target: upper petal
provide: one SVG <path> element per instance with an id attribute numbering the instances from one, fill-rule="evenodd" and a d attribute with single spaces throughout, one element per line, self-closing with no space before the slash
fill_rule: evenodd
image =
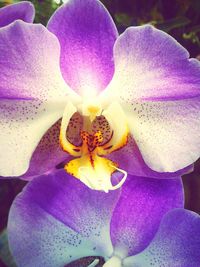
<path id="1" fill-rule="evenodd" d="M 11 209 L 9 217 L 8 230 L 10 247 L 16 261 L 19 266 L 42 267 L 62 267 L 66 264 L 79 258 L 93 255 L 108 256 L 112 255 L 112 246 L 110 238 L 110 221 L 114 207 L 118 199 L 119 191 L 115 191 L 108 194 L 102 192 L 91 190 L 73 177 L 68 175 L 63 170 L 51 175 L 38 177 L 31 181 L 25 189 L 15 200 Z"/>
<path id="2" fill-rule="evenodd" d="M 164 172 L 175 172 L 191 164 L 199 158 L 200 151 L 200 63 L 194 59 L 189 59 L 189 53 L 171 37 L 165 33 L 150 26 L 143 26 L 141 27 L 132 27 L 119 37 L 115 46 L 115 75 L 107 91 L 108 94 L 116 95 L 128 117 L 130 130 L 138 146 L 147 165 L 155 171 Z"/>
<path id="3" fill-rule="evenodd" d="M 22 175 L 28 168 L 30 158 L 32 154 L 44 133 L 62 116 L 67 96 L 70 92 L 62 78 L 59 67 L 59 54 L 60 56 L 59 44 L 55 36 L 49 32 L 41 25 L 28 24 L 21 21 L 17 21 L 7 26 L 0 29 L 0 111 L 0 147 L 1 151 L 0 164 L 0 175 L 5 176 L 15 176 Z"/>
<path id="4" fill-rule="evenodd" d="M 150 245 L 141 253 L 135 256 L 130 257 L 124 260 L 124 266 L 127 267 L 137 266 L 140 267 L 163 267 L 161 266 L 170 267 L 172 266 L 177 267 L 195 267 L 200 266 L 200 255 L 199 251 L 200 243 L 200 216 L 190 211 L 185 210 L 181 209 L 171 211 L 165 215 L 162 221 L 158 231 L 155 236 Z"/>
<path id="5" fill-rule="evenodd" d="M 35 14 L 35 10 L 33 5 L 32 3 L 27 1 L 23 1 L 18 3 L 6 6 L 0 9 L 0 27 L 3 27 L 19 19 L 29 23 L 32 23 L 34 19 Z"/>
<path id="6" fill-rule="evenodd" d="M 168 100 L 183 99 L 198 96 L 200 95 L 200 63 L 195 59 L 189 59 L 189 54 L 185 48 L 181 46 L 178 42 L 169 35 L 149 25 L 134 27 L 129 28 L 117 39 L 114 49 L 115 73 L 112 81 L 109 87 L 119 94 L 124 101 L 143 100 Z"/>
<path id="7" fill-rule="evenodd" d="M 111 17 L 99 0 L 70 0 L 56 11 L 50 20 L 47 27 L 52 32 L 58 37 L 61 47 L 61 70 L 64 78 L 68 85 L 80 94 L 90 96 L 94 92 L 104 89 L 111 79 L 114 71 L 113 56 L 113 46 L 117 36 L 117 30 Z"/>
<path id="8" fill-rule="evenodd" d="M 120 198 L 114 211 L 111 223 L 111 236 L 114 247 L 118 250 L 125 250 L 130 255 L 138 253 L 144 249 L 151 241 L 157 231 L 162 218 L 165 213 L 174 208 L 179 208 L 183 207 L 183 188 L 180 178 L 172 179 L 166 179 L 162 180 L 158 179 L 144 177 L 129 176 L 122 188 L 122 192 Z"/>

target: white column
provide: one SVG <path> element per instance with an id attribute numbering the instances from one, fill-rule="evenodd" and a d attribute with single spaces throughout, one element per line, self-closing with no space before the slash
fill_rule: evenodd
<path id="1" fill-rule="evenodd" d="M 121 267 L 122 266 L 121 263 L 121 259 L 118 257 L 116 256 L 114 256 L 108 260 L 103 266 L 104 267 Z"/>

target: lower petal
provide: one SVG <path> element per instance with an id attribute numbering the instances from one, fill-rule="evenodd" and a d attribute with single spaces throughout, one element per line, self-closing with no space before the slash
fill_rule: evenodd
<path id="1" fill-rule="evenodd" d="M 126 250 L 129 255 L 135 254 L 141 251 L 150 243 L 158 228 L 163 215 L 170 210 L 174 208 L 179 208 L 183 207 L 183 188 L 180 178 L 172 179 L 164 179 L 146 178 L 133 176 L 129 176 L 122 188 L 122 193 L 118 203 L 114 211 L 111 224 L 111 236 L 114 247 L 118 250 Z"/>
<path id="2" fill-rule="evenodd" d="M 181 209 L 177 209 L 172 211 L 165 215 L 161 223 L 158 231 L 154 238 L 148 247 L 141 253 L 137 255 L 128 258 L 124 260 L 124 266 L 127 267 L 137 266 L 138 267 L 159 267 L 163 266 L 168 267 L 174 266 L 181 267 L 195 267 L 200 266 L 200 255 L 199 251 L 200 245 L 200 216 L 190 211 L 185 210 Z"/>
<path id="3" fill-rule="evenodd" d="M 79 258 L 93 255 L 107 257 L 111 255 L 113 250 L 110 238 L 110 222 L 113 210 L 118 199 L 119 191 L 115 191 L 108 194 L 97 191 L 92 191 L 77 180 L 67 174 L 62 170 L 54 174 L 35 178 L 15 200 L 12 206 L 9 217 L 8 230 L 10 247 L 16 261 L 19 266 L 40 267 L 62 267 L 71 262 Z"/>

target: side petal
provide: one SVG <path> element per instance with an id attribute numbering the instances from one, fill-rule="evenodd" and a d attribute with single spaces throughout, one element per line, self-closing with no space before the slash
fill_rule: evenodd
<path id="1" fill-rule="evenodd" d="M 199 158 L 200 147 L 200 63 L 194 59 L 189 59 L 189 53 L 171 37 L 165 33 L 150 26 L 144 26 L 140 27 L 132 27 L 119 37 L 115 46 L 115 75 L 107 91 L 117 96 L 129 120 L 130 130 L 142 154 L 145 161 L 150 168 L 159 172 L 175 172 L 191 164 Z"/>
<path id="2" fill-rule="evenodd" d="M 119 191 L 115 191 L 108 194 L 97 191 L 92 191 L 76 179 L 68 175 L 63 170 L 51 175 L 38 177 L 31 181 L 22 193 L 15 199 L 10 212 L 8 226 L 8 231 L 10 247 L 16 261 L 19 266 L 42 267 L 62 267 L 71 262 L 79 258 L 93 255 L 107 257 L 111 255 L 113 250 L 110 238 L 110 222 L 113 210 L 118 199 Z"/>
<path id="3" fill-rule="evenodd" d="M 138 103 L 134 105 L 136 110 L 132 113 L 132 107 L 127 107 L 126 113 L 129 118 L 129 124 L 133 138 L 134 138 L 145 161 L 148 166 L 155 171 L 160 172 L 175 172 L 192 164 L 199 158 L 200 152 L 200 97 L 195 97 L 195 98 L 173 101 L 162 101 Z"/>
<path id="4" fill-rule="evenodd" d="M 200 256 L 199 252 L 200 242 L 200 219 L 199 215 L 193 212 L 181 209 L 171 211 L 165 215 L 162 221 L 158 231 L 155 236 L 150 245 L 141 253 L 137 255 L 128 258 L 124 260 L 124 266 L 127 267 L 137 266 L 140 267 L 159 267 L 163 266 L 168 267 L 174 266 L 175 267 L 195 267 L 200 266 Z"/>
<path id="5" fill-rule="evenodd" d="M 23 174 L 27 171 L 30 159 L 32 154 L 43 135 L 62 115 L 66 101 L 71 91 L 66 86 L 59 69 L 59 54 L 60 56 L 59 44 L 56 38 L 41 25 L 28 24 L 21 21 L 17 21 L 7 26 L 0 29 L 0 122 L 0 148 L 1 152 L 0 161 L 0 176 L 18 176 Z"/>
<path id="6" fill-rule="evenodd" d="M 179 44 L 175 39 L 166 33 L 155 28 L 149 25 L 143 26 L 131 27 L 126 30 L 116 41 L 114 49 L 115 73 L 112 81 L 109 86 L 125 100 L 133 101 L 142 100 L 154 101 L 157 100 L 172 100 L 189 98 L 199 96 L 200 78 L 200 63 L 195 59 L 189 59 L 189 54 L 186 49 Z"/>
<path id="7" fill-rule="evenodd" d="M 34 19 L 35 14 L 35 10 L 33 5 L 32 3 L 27 1 L 23 1 L 18 3 L 9 5 L 2 8 L 0 8 L 0 27 L 2 27 L 6 26 L 14 21 L 19 19 L 29 23 L 32 23 Z"/>
<path id="8" fill-rule="evenodd" d="M 122 187 L 122 193 L 118 203 L 114 211 L 111 224 L 111 234 L 113 245 L 117 250 L 125 250 L 130 255 L 141 252 L 151 241 L 157 231 L 162 218 L 165 213 L 174 208 L 179 208 L 183 207 L 183 188 L 180 178 L 172 179 L 165 179 L 163 180 L 151 178 L 146 178 L 133 176 L 129 176 L 129 178 Z"/>
<path id="9" fill-rule="evenodd" d="M 175 178 L 177 177 L 193 171 L 194 167 L 193 165 L 188 166 L 176 172 L 164 172 L 162 173 L 154 171 L 150 168 L 148 166 L 145 162 L 137 145 L 133 138 L 129 135 L 127 144 L 119 150 L 115 151 L 107 156 L 108 158 L 114 162 L 117 162 L 119 167 L 120 168 L 124 170 L 129 174 L 137 176 L 156 178 L 163 179 Z"/>
<path id="10" fill-rule="evenodd" d="M 67 153 L 63 151 L 60 145 L 59 139 L 60 131 L 60 124 L 61 124 L 60 120 L 54 124 L 45 134 L 40 141 L 33 154 L 31 158 L 29 168 L 27 172 L 23 175 L 19 177 L 21 179 L 30 181 L 31 180 L 36 176 L 55 170 L 56 166 L 60 164 L 70 160 L 71 158 L 68 153 Z"/>
<path id="11" fill-rule="evenodd" d="M 114 69 L 113 56 L 113 48 L 117 35 L 117 30 L 111 17 L 100 1 L 96 0 L 70 0 L 55 12 L 49 22 L 47 28 L 58 37 L 61 47 L 61 70 L 64 78 L 68 85 L 80 94 L 88 96 L 105 88 L 112 78 Z"/>

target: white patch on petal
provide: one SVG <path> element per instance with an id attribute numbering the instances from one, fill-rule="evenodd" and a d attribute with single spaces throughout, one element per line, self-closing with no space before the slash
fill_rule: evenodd
<path id="1" fill-rule="evenodd" d="M 29 100 L 27 101 L 22 100 L 18 101 L 2 100 L 0 102 L 0 145 L 1 149 L 0 166 L 0 176 L 18 176 L 24 174 L 27 170 L 29 166 L 29 162 L 32 155 L 37 145 L 44 134 L 62 115 L 63 109 L 63 103 L 48 103 L 44 104 L 40 101 Z"/>

